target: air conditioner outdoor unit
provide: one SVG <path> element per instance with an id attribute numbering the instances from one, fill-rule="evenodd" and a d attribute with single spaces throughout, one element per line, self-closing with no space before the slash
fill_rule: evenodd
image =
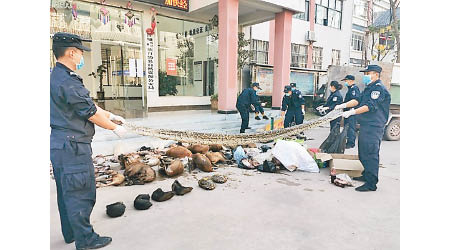
<path id="1" fill-rule="evenodd" d="M 313 31 L 307 31 L 306 38 L 307 41 L 314 42 L 316 41 L 315 32 Z"/>

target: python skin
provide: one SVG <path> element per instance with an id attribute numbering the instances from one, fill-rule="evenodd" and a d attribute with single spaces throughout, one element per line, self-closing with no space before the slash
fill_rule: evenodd
<path id="1" fill-rule="evenodd" d="M 334 110 L 322 117 L 307 122 L 302 124 L 280 129 L 255 133 L 237 134 L 209 133 L 205 133 L 190 131 L 181 131 L 165 129 L 157 129 L 136 125 L 132 123 L 127 123 L 123 124 L 127 129 L 140 135 L 157 137 L 162 139 L 178 141 L 179 142 L 201 144 L 209 145 L 214 144 L 221 144 L 232 147 L 258 142 L 263 143 L 269 142 L 279 138 L 288 137 L 319 126 L 341 116 L 343 111 L 341 110 Z"/>

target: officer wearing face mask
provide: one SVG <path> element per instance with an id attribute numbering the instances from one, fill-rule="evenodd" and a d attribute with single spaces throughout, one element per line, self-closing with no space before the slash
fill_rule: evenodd
<path id="1" fill-rule="evenodd" d="M 380 146 L 385 127 L 389 114 L 389 110 L 391 99 L 390 94 L 380 79 L 381 67 L 377 65 L 369 65 L 367 69 L 360 71 L 364 73 L 363 82 L 366 86 L 361 96 L 360 101 L 359 108 L 346 111 L 341 115 L 345 118 L 349 118 L 351 116 L 356 115 L 360 126 L 358 141 L 358 152 L 359 158 L 364 167 L 364 170 L 361 177 L 353 178 L 356 180 L 365 182 L 365 184 L 355 189 L 358 191 L 376 191 L 377 188 L 379 167 L 379 154 Z M 352 100 L 343 104 L 343 108 L 351 108 L 358 105 L 358 101 Z"/>
<path id="2" fill-rule="evenodd" d="M 345 85 L 346 85 L 348 89 L 346 94 L 345 96 L 344 103 L 339 105 L 336 105 L 335 109 L 344 109 L 344 111 L 346 111 L 350 110 L 350 108 L 346 108 L 345 103 L 347 103 L 352 100 L 354 100 L 359 104 L 361 94 L 359 88 L 355 85 L 354 80 L 355 82 L 355 77 L 352 75 L 348 75 L 341 81 L 345 81 Z M 346 149 L 352 148 L 355 146 L 356 134 L 356 126 L 357 122 L 355 116 L 351 116 L 345 119 L 344 120 L 344 125 L 348 125 L 347 140 L 346 145 Z"/>
<path id="3" fill-rule="evenodd" d="M 95 233 L 90 221 L 90 215 L 96 201 L 96 186 L 92 156 L 91 142 L 95 132 L 94 124 L 113 131 L 118 137 L 123 137 L 126 133 L 126 129 L 112 121 L 126 122 L 123 118 L 106 111 L 95 105 L 83 83 L 82 78 L 74 71 L 81 69 L 84 64 L 83 52 L 91 49 L 82 45 L 82 40 L 79 36 L 67 33 L 56 33 L 53 38 L 52 49 L 57 61 L 50 78 L 50 124 L 51 128 L 50 145 L 50 154 L 57 190 L 57 199 L 63 237 L 67 244 L 74 242 L 77 250 L 99 248 L 107 245 L 113 240 L 109 237 L 102 237 Z"/>
<path id="4" fill-rule="evenodd" d="M 286 128 L 291 126 L 294 121 L 296 125 L 303 124 L 304 116 L 300 108 L 304 109 L 305 102 L 303 97 L 296 90 L 292 90 L 292 88 L 289 84 L 284 87 L 284 94 L 282 101 L 281 116 L 284 117 L 284 127 Z"/>
<path id="5" fill-rule="evenodd" d="M 331 93 L 327 100 L 326 104 L 323 106 L 319 106 L 317 109 L 322 112 L 330 112 L 335 109 L 336 105 L 342 104 L 343 100 L 342 96 L 340 92 L 340 88 L 341 90 L 343 86 L 336 81 L 332 81 L 330 84 L 330 89 Z M 330 121 L 330 130 L 331 130 L 341 121 L 340 117 Z"/>

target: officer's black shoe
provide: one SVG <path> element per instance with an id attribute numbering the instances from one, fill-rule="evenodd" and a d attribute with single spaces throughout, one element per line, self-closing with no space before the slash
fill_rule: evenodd
<path id="1" fill-rule="evenodd" d="M 263 119 L 268 120 L 269 118 L 265 115 L 263 115 Z"/>
<path id="2" fill-rule="evenodd" d="M 251 127 L 247 127 L 246 129 L 251 129 Z"/>
<path id="3" fill-rule="evenodd" d="M 261 120 L 261 118 L 259 116 L 255 116 L 256 121 L 257 120 Z"/>
<path id="4" fill-rule="evenodd" d="M 377 190 L 377 187 L 375 186 L 370 185 L 366 183 L 361 186 L 356 188 L 355 190 L 360 192 L 375 191 Z"/>
<path id="5" fill-rule="evenodd" d="M 240 130 L 240 133 L 245 133 L 245 130 Z"/>
<path id="6" fill-rule="evenodd" d="M 101 248 L 111 243 L 112 239 L 111 237 L 98 237 L 96 240 L 89 245 L 84 247 L 78 248 L 78 247 L 75 249 L 79 250 L 96 249 Z"/>
<path id="7" fill-rule="evenodd" d="M 365 180 L 364 176 L 360 176 L 358 177 L 354 177 L 353 180 L 365 182 Z"/>

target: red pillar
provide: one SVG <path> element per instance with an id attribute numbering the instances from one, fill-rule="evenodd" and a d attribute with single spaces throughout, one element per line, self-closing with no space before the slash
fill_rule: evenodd
<path id="1" fill-rule="evenodd" d="M 275 52 L 274 63 L 273 88 L 272 93 L 272 109 L 280 109 L 282 100 L 284 86 L 289 84 L 290 74 L 291 48 L 291 40 L 292 18 L 293 13 L 288 10 L 283 10 L 283 12 L 277 13 L 275 17 L 275 31 L 274 48 Z"/>
<path id="2" fill-rule="evenodd" d="M 237 112 L 235 107 L 237 98 L 237 57 L 238 35 L 238 10 L 239 4 L 238 0 L 219 0 L 218 8 L 219 16 L 219 46 L 218 48 L 219 52 L 218 89 L 218 113 L 235 113 Z"/>
<path id="3" fill-rule="evenodd" d="M 309 19 L 310 27 L 310 31 L 314 31 L 315 19 L 315 0 L 310 0 L 309 13 Z M 307 64 L 307 68 L 313 68 L 313 45 L 310 41 L 310 43 L 308 47 Z"/>
<path id="4" fill-rule="evenodd" d="M 268 64 L 270 65 L 274 65 L 274 55 L 275 31 L 275 21 L 273 20 L 271 20 L 269 26 L 270 24 L 269 33 L 269 45 Z"/>

